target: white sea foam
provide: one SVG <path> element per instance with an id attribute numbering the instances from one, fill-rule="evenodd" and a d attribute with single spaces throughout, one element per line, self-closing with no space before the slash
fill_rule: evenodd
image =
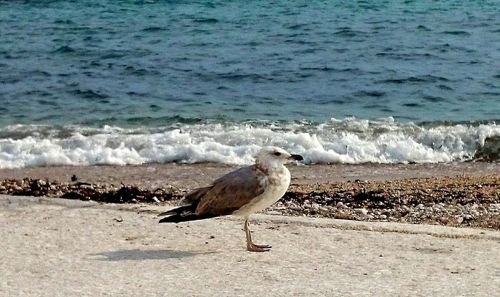
<path id="1" fill-rule="evenodd" d="M 333 120 L 321 124 L 297 123 L 273 124 L 269 123 L 176 125 L 176 127 L 127 129 L 107 126 L 100 128 L 67 127 L 59 129 L 42 126 L 10 126 L 0 130 L 0 168 L 13 168 L 56 165 L 80 165 L 109 164 L 120 165 L 159 162 L 183 162 L 187 163 L 210 162 L 230 164 L 249 164 L 253 162 L 253 156 L 262 146 L 271 145 L 280 146 L 291 152 L 302 154 L 306 163 L 371 163 L 446 162 L 470 160 L 478 148 L 484 145 L 485 139 L 500 135 L 500 127 L 494 123 L 478 125 L 463 124 L 447 125 L 421 126 L 410 123 L 397 123 L 391 118 L 377 121 L 359 120 L 355 119 Z"/>

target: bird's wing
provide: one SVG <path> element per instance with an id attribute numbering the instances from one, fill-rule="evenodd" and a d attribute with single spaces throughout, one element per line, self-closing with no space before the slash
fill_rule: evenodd
<path id="1" fill-rule="evenodd" d="M 184 196 L 182 200 L 181 199 L 181 204 L 186 205 L 197 205 L 199 202 L 203 197 L 212 187 L 213 186 L 208 186 L 210 187 L 204 187 L 195 189 Z"/>
<path id="2" fill-rule="evenodd" d="M 197 215 L 215 214 L 220 215 L 227 215 L 232 213 L 251 201 L 254 198 L 262 194 L 265 190 L 269 183 L 267 175 L 255 165 L 242 168 L 232 172 L 218 179 L 213 183 L 212 187 L 205 192 L 197 206 L 196 211 Z"/>

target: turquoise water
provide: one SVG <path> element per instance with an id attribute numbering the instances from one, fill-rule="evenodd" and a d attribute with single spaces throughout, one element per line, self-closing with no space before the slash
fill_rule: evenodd
<path id="1" fill-rule="evenodd" d="M 68 164 L 137 164 L 151 162 L 198 162 L 247 163 L 260 146 L 273 144 L 307 155 L 310 163 L 335 162 L 444 162 L 470 160 L 485 141 L 499 135 L 500 91 L 500 8 L 497 1 L 98 1 L 0 1 L 0 168 Z"/>
<path id="2" fill-rule="evenodd" d="M 0 1 L 0 125 L 24 123 L 100 125 L 111 124 L 122 126 L 160 125 L 181 119 L 257 120 L 266 119 L 322 121 L 351 116 L 366 119 L 391 116 L 402 121 L 442 121 L 497 120 L 500 112 L 500 7 L 496 1 L 408 1 L 397 3 L 388 1 L 112 1 Z"/>

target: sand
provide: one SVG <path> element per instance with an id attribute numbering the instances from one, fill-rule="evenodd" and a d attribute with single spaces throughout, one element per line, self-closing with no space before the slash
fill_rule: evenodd
<path id="1" fill-rule="evenodd" d="M 0 264 L 0 296 L 449 296 L 496 296 L 500 288 L 500 231 L 405 224 L 357 222 L 328 219 L 256 215 L 252 226 L 256 242 L 274 245 L 268 253 L 250 253 L 245 250 L 242 222 L 229 217 L 174 225 L 157 223 L 156 213 L 166 208 L 152 205 L 116 205 L 58 199 L 0 196 L 0 249 L 2 253 Z"/>
<path id="2" fill-rule="evenodd" d="M 274 214 L 345 219 L 364 221 L 382 221 L 467 227 L 476 227 L 500 230 L 500 163 L 467 163 L 431 164 L 399 164 L 325 165 L 299 166 L 291 164 L 292 184 L 285 196 L 265 212 Z M 127 203 L 176 203 L 186 192 L 196 187 L 208 185 L 211 181 L 230 171 L 233 167 L 214 164 L 149 164 L 137 166 L 125 166 L 53 167 L 0 170 L 0 194 L 14 195 L 58 197 L 116 203 L 120 202 Z M 72 176 L 76 177 L 76 181 L 71 181 Z"/>
<path id="3" fill-rule="evenodd" d="M 162 188 L 168 186 L 184 189 L 190 189 L 206 185 L 218 177 L 233 170 L 238 167 L 210 163 L 202 164 L 181 164 L 170 163 L 166 164 L 154 164 L 119 166 L 65 166 L 12 169 L 0 169 L 0 180 L 9 179 L 21 179 L 26 177 L 52 180 L 60 182 L 69 182 L 73 174 L 80 181 L 89 183 L 122 184 L 138 186 L 150 189 Z M 355 165 L 343 164 L 321 165 L 288 165 L 292 175 L 292 184 L 323 184 L 359 180 L 382 181 L 415 178 L 430 178 L 450 176 L 467 176 L 500 175 L 500 163 L 472 162 L 467 163 L 416 164 L 361 164 Z"/>

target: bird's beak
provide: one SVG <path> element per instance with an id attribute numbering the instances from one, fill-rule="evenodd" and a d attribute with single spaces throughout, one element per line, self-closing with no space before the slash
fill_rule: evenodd
<path id="1" fill-rule="evenodd" d="M 300 155 L 296 154 L 290 154 L 292 155 L 288 158 L 292 160 L 302 161 L 303 159 L 304 158 Z"/>

